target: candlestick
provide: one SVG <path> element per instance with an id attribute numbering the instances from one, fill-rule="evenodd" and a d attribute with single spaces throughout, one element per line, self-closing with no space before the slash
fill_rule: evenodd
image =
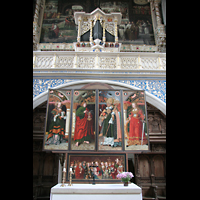
<path id="1" fill-rule="evenodd" d="M 72 167 L 70 167 L 69 176 L 69 182 L 68 186 L 72 186 Z"/>
<path id="2" fill-rule="evenodd" d="M 65 183 L 64 185 L 66 174 L 66 170 L 65 166 L 66 158 L 65 158 L 63 166 L 63 176 L 62 183 L 61 187 L 65 187 Z"/>
<path id="3" fill-rule="evenodd" d="M 64 180 L 65 182 L 66 173 L 66 169 L 65 172 L 63 168 L 63 176 L 62 183 L 61 187 L 65 187 Z"/>

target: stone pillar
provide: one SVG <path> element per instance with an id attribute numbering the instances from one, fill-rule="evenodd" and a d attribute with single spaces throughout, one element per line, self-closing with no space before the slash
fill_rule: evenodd
<path id="1" fill-rule="evenodd" d="M 119 69 L 121 68 L 121 64 L 120 60 L 121 60 L 119 56 L 119 54 L 118 54 L 116 59 L 117 63 L 116 61 L 117 65 L 116 63 L 116 68 Z"/>
<path id="2" fill-rule="evenodd" d="M 117 24 L 118 21 L 116 17 L 114 20 L 115 25 L 114 26 L 115 39 L 115 43 L 119 42 L 118 41 L 118 37 Z"/>
<path id="3" fill-rule="evenodd" d="M 158 50 L 161 51 L 165 50 L 166 48 L 166 39 L 165 28 L 161 21 L 161 16 L 159 6 L 160 0 L 154 0 L 154 5 L 156 13 L 156 17 L 157 25 L 156 29 L 157 33 L 157 40 Z"/>
<path id="4" fill-rule="evenodd" d="M 95 69 L 98 69 L 99 67 L 99 59 L 98 54 L 97 52 L 95 59 Z"/>
<path id="5" fill-rule="evenodd" d="M 94 41 L 93 40 L 92 33 L 92 26 L 93 20 L 91 18 L 90 23 L 90 42 Z"/>
<path id="6" fill-rule="evenodd" d="M 37 44 L 39 43 L 39 39 L 42 25 L 42 21 L 44 9 L 44 0 L 38 0 L 36 1 L 35 12 L 33 22 L 33 50 L 37 50 Z"/>
<path id="7" fill-rule="evenodd" d="M 161 21 L 161 17 L 159 7 L 158 3 L 159 5 L 160 1 L 161 0 L 154 0 L 154 5 L 156 13 L 157 26 L 158 25 L 162 24 Z"/>
<path id="8" fill-rule="evenodd" d="M 124 127 L 126 125 L 127 115 L 127 109 L 124 109 Z"/>
<path id="9" fill-rule="evenodd" d="M 62 167 L 59 159 L 58 173 L 58 183 L 61 183 L 62 181 Z"/>
<path id="10" fill-rule="evenodd" d="M 79 17 L 78 20 L 78 31 L 77 38 L 77 42 L 80 42 L 80 37 L 81 23 L 81 17 Z"/>
<path id="11" fill-rule="evenodd" d="M 142 67 L 142 65 L 140 55 L 138 55 L 138 62 L 137 69 L 141 69 Z"/>
<path id="12" fill-rule="evenodd" d="M 163 4 L 161 4 L 163 16 L 163 20 L 165 27 L 166 25 L 166 0 L 161 0 L 162 2 L 161 3 Z"/>
<path id="13" fill-rule="evenodd" d="M 65 132 L 65 139 L 67 137 L 68 139 L 69 133 L 69 129 L 70 115 L 70 108 L 66 108 L 66 114 L 67 118 L 66 119 Z"/>
<path id="14" fill-rule="evenodd" d="M 54 53 L 53 64 L 52 68 L 56 68 L 56 63 L 57 57 L 56 53 Z"/>
<path id="15" fill-rule="evenodd" d="M 103 41 L 105 44 L 106 39 L 105 34 L 105 20 L 101 21 L 103 22 Z"/>
<path id="16" fill-rule="evenodd" d="M 34 53 L 33 55 L 33 68 L 35 68 L 36 59 L 36 55 Z"/>
<path id="17" fill-rule="evenodd" d="M 77 63 L 78 61 L 77 52 L 74 57 L 74 63 L 73 68 L 77 68 Z"/>

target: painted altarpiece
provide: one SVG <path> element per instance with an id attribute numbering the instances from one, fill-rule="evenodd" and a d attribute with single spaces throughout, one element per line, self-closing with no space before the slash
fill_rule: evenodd
<path id="1" fill-rule="evenodd" d="M 149 143 L 147 125 L 147 117 L 146 108 L 145 91 L 141 90 L 134 91 L 112 90 L 51 90 L 50 88 L 48 98 L 44 139 L 44 150 L 84 151 L 97 152 L 112 152 L 145 150 L 149 150 Z"/>
<path id="2" fill-rule="evenodd" d="M 144 90 L 90 90 L 84 89 L 80 90 L 72 89 L 61 90 L 49 89 L 47 107 L 45 129 L 44 136 L 43 151 L 66 152 L 67 168 L 68 171 L 71 164 L 77 169 L 85 171 L 80 177 L 75 175 L 75 170 L 74 173 L 74 180 L 87 181 L 91 179 L 89 172 L 86 168 L 86 166 L 90 167 L 90 173 L 94 170 L 96 179 L 107 181 L 116 181 L 116 174 L 119 170 L 116 164 L 116 160 L 121 160 L 120 166 L 124 166 L 123 170 L 126 171 L 127 153 L 135 153 L 139 151 L 149 151 L 149 141 L 147 125 L 147 118 L 145 94 Z M 103 166 L 108 166 L 109 173 L 105 172 L 105 174 L 101 168 Z M 98 173 L 95 171 L 99 165 Z"/>

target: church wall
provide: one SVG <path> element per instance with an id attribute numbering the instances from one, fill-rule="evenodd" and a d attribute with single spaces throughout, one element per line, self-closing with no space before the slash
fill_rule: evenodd
<path id="1" fill-rule="evenodd" d="M 121 89 L 128 88 L 141 89 L 146 91 L 148 127 L 150 142 L 150 152 L 146 153 L 128 154 L 127 158 L 132 162 L 128 167 L 133 171 L 135 178 L 131 181 L 142 187 L 143 196 L 154 196 L 155 192 L 152 186 L 158 186 L 157 194 L 165 197 L 166 173 L 165 165 L 166 163 L 166 58 L 166 36 L 164 28 L 166 28 L 165 13 L 162 9 L 163 20 L 162 21 L 160 2 L 165 3 L 163 0 L 138 1 L 143 3 L 150 7 L 145 7 L 137 4 L 138 0 L 127 0 L 122 3 L 110 0 L 108 4 L 102 0 L 100 7 L 104 8 L 104 12 L 108 13 L 107 8 L 120 8 L 122 12 L 122 22 L 118 27 L 118 35 L 119 43 L 122 42 L 119 48 L 104 48 L 104 52 L 91 52 L 87 51 L 87 44 L 80 43 L 80 52 L 76 52 L 77 48 L 75 44 L 77 35 L 69 42 L 60 40 L 67 37 L 67 28 L 72 32 L 76 32 L 74 28 L 67 21 L 71 20 L 74 14 L 69 13 L 74 9 L 80 9 L 80 4 L 85 12 L 91 12 L 98 7 L 97 1 L 88 0 L 84 1 L 77 0 L 73 1 L 68 1 L 63 5 L 64 0 L 35 0 L 35 15 L 33 12 L 33 116 L 33 195 L 35 200 L 39 197 L 49 199 L 50 188 L 62 180 L 62 169 L 64 158 L 64 154 L 60 153 L 47 153 L 42 150 L 43 137 L 45 125 L 47 93 L 49 88 L 78 89 L 89 83 L 99 82 L 110 85 L 115 89 Z M 152 38 L 142 40 L 138 36 L 135 40 L 131 37 L 137 37 L 130 34 L 132 21 L 136 24 L 140 20 L 151 23 L 141 32 L 142 24 L 140 24 L 140 33 L 150 35 Z M 58 38 L 55 34 L 49 37 L 49 33 L 54 31 L 49 31 L 44 28 L 52 27 L 53 21 L 59 28 Z M 60 22 L 62 17 L 66 17 L 65 24 Z M 122 34 L 122 27 L 126 27 L 127 31 Z M 51 13 L 51 10 L 55 10 L 55 5 L 58 10 Z M 50 166 L 47 170 L 43 167 L 48 165 Z M 79 6 L 72 7 L 74 3 Z"/>
<path id="2" fill-rule="evenodd" d="M 134 176 L 133 182 L 142 187 L 143 191 L 143 196 L 149 196 L 153 195 L 152 185 L 158 186 L 158 195 L 164 195 L 166 190 L 165 188 L 166 182 L 166 171 L 165 167 L 166 163 L 166 116 L 153 106 L 147 103 L 147 112 L 149 129 L 150 145 L 150 152 L 146 153 L 128 154 L 128 158 L 132 161 L 132 165 L 130 165 L 128 170 L 133 172 Z M 62 154 L 52 153 L 47 153 L 42 151 L 43 137 L 45 122 L 46 111 L 47 101 L 38 106 L 33 110 L 33 191 L 34 195 L 40 197 L 44 196 L 48 197 L 49 193 L 51 187 L 58 183 L 62 181 L 62 170 L 63 158 Z M 48 165 L 52 166 L 48 170 L 44 170 L 44 165 Z M 145 174 L 143 171 L 143 163 L 147 163 L 146 168 Z"/>
<path id="3" fill-rule="evenodd" d="M 135 80 L 133 77 L 133 79 L 126 80 L 128 79 L 122 80 L 113 80 L 111 81 L 122 83 L 124 83 L 128 85 L 137 87 L 138 88 L 146 91 L 158 98 L 162 101 L 166 103 L 166 80 L 154 80 L 152 79 L 148 80 L 142 79 L 144 80 Z M 56 87 L 67 83 L 77 81 L 84 80 L 86 79 L 46 79 L 34 78 L 33 81 L 33 98 L 37 97 L 40 94 L 46 91 L 50 88 Z"/>

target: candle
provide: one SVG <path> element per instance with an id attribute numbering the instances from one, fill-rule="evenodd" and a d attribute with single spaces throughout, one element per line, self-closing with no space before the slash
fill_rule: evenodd
<path id="1" fill-rule="evenodd" d="M 72 172 L 72 167 L 70 167 L 70 172 Z"/>

